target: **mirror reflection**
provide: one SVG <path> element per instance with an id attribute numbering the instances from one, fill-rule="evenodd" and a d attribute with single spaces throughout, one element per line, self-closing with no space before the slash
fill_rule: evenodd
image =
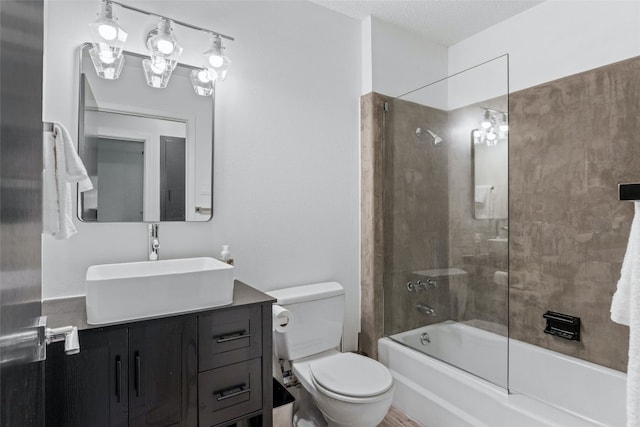
<path id="1" fill-rule="evenodd" d="M 118 80 L 105 80 L 96 75 L 89 53 L 90 45 L 81 47 L 79 130 L 79 152 L 94 185 L 94 190 L 79 194 L 78 211 L 80 219 L 86 222 L 114 222 L 207 221 L 212 215 L 213 97 L 200 97 L 193 91 L 189 75 L 194 68 L 179 64 L 174 71 L 169 85 L 163 89 L 150 88 L 146 83 L 142 66 L 143 56 L 124 52 L 125 64 Z"/>
<path id="2" fill-rule="evenodd" d="M 508 157 L 508 114 L 498 109 L 483 108 L 484 112 L 479 117 L 479 127 L 472 131 L 473 162 L 474 170 L 474 218 L 479 219 L 503 219 L 508 217 Z"/>

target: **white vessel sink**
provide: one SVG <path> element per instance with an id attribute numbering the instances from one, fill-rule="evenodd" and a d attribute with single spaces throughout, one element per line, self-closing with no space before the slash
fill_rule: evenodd
<path id="1" fill-rule="evenodd" d="M 152 317 L 220 306 L 232 303 L 233 297 L 233 266 L 209 257 L 97 265 L 89 267 L 86 276 L 86 300 L 87 322 L 94 325 L 112 323 Z"/>

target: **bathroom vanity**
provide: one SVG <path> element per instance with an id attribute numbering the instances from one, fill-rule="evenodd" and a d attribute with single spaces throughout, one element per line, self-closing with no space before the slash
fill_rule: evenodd
<path id="1" fill-rule="evenodd" d="M 85 324 L 84 297 L 43 302 L 43 315 L 49 316 L 49 325 L 78 324 L 81 352 L 76 355 L 65 355 L 62 342 L 49 346 L 46 364 L 46 427 L 65 426 L 91 427 L 112 426 L 225 426 L 247 421 L 249 425 L 272 426 L 272 356 L 271 306 L 274 299 L 241 282 L 235 281 L 233 303 L 224 307 L 183 314 L 97 327 Z"/>

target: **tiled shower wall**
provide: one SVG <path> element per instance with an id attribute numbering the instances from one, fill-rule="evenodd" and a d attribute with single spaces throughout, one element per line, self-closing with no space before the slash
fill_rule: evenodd
<path id="1" fill-rule="evenodd" d="M 443 143 L 434 146 L 426 129 L 444 137 L 447 127 L 447 115 L 445 111 L 402 100 L 392 100 L 385 118 L 384 171 L 384 213 L 383 218 L 384 236 L 384 330 L 387 335 L 450 319 L 448 292 L 445 286 L 410 293 L 406 286 L 408 281 L 427 280 L 418 272 L 440 268 L 448 265 L 448 157 L 447 145 Z M 418 310 L 418 304 L 436 309 L 432 316 Z M 423 129 L 420 137 L 416 133 L 417 128 Z"/>
<path id="2" fill-rule="evenodd" d="M 633 204 L 617 201 L 617 183 L 640 180 L 640 78 L 640 58 L 635 58 L 510 94 L 509 211 L 510 258 L 509 323 L 511 337 L 623 371 L 627 368 L 628 329 L 612 322 L 609 317 L 610 302 L 618 277 L 633 213 Z M 381 317 L 383 306 L 389 333 L 401 328 L 397 320 L 387 320 L 388 316 L 406 316 L 407 329 L 413 326 L 411 302 L 394 300 L 385 294 L 382 276 L 402 284 L 401 270 L 386 272 L 390 257 L 400 257 L 397 247 L 409 251 L 408 242 L 417 241 L 411 229 L 404 230 L 401 219 L 382 222 L 382 202 L 375 207 L 363 205 L 363 267 L 367 258 L 378 274 L 377 279 L 367 281 L 363 270 L 362 335 L 368 338 L 360 341 L 362 349 L 375 356 L 375 340 L 384 334 Z M 473 221 L 463 206 L 471 206 L 464 191 L 471 192 L 471 174 L 449 176 L 447 187 L 457 190 L 447 201 L 450 214 L 447 227 L 451 228 L 451 243 L 434 249 L 448 252 L 450 266 L 456 267 L 470 250 L 469 231 L 475 228 L 484 237 L 491 235 L 494 225 L 488 221 Z M 582 342 L 570 342 L 544 334 L 543 314 L 548 309 L 582 317 Z M 475 296 L 474 306 L 480 312 L 467 311 L 468 317 L 486 317 L 494 322 L 498 313 L 490 314 L 500 291 L 485 289 L 487 298 Z M 468 170 L 471 159 L 463 150 L 447 155 L 448 167 L 456 166 L 456 170 Z M 402 238 L 394 242 L 391 250 L 383 244 L 390 231 L 382 228 L 389 226 L 400 227 Z M 408 183 L 430 177 L 396 171 L 391 175 Z M 377 219 L 377 240 L 368 240 L 365 222 Z M 370 190 L 363 178 L 363 197 L 369 191 L 381 193 L 382 178 L 378 177 L 376 190 Z M 377 259 L 370 258 L 374 251 L 365 249 L 365 240 L 377 247 Z M 382 125 L 377 128 L 378 153 L 382 148 Z M 363 132 L 362 149 L 375 147 Z M 402 271 L 412 271 L 414 260 L 409 257 Z M 363 108 L 363 120 L 374 120 Z M 452 119 L 463 110 L 449 113 L 448 121 Z M 460 137 L 451 132 L 452 141 Z M 377 319 L 375 325 L 365 319 Z M 391 301 L 381 302 L 383 295 Z M 411 122 L 407 129 L 415 131 Z M 363 155 L 363 171 L 367 161 Z M 438 205 L 430 201 L 432 210 Z M 364 294 L 373 296 L 365 301 Z M 440 262 L 439 254 L 432 257 Z"/>
<path id="3" fill-rule="evenodd" d="M 626 370 L 628 346 L 628 328 L 611 322 L 609 310 L 624 254 L 633 212 L 633 204 L 617 201 L 617 183 L 640 180 L 640 57 L 564 78 L 511 94 L 510 114 L 510 333 L 511 337 L 587 360 L 622 371 Z M 547 309 L 582 317 L 582 342 L 567 341 L 543 334 L 544 323 L 541 316 Z"/>

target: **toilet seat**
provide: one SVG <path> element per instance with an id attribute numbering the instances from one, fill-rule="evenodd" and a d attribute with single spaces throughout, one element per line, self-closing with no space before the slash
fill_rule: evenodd
<path id="1" fill-rule="evenodd" d="M 377 401 L 393 387 L 393 379 L 387 368 L 379 362 L 364 356 L 351 353 L 337 353 L 329 357 L 309 363 L 309 371 L 311 375 L 311 380 L 319 391 L 336 399 L 349 402 Z"/>

